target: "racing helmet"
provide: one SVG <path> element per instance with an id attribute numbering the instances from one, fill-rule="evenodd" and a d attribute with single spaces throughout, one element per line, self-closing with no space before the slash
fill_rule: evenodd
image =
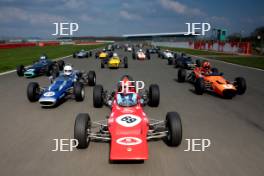
<path id="1" fill-rule="evenodd" d="M 68 76 L 72 74 L 72 69 L 73 71 L 72 66 L 68 65 L 67 65 L 65 66 L 64 67 L 64 75 Z"/>
<path id="2" fill-rule="evenodd" d="M 139 48 L 139 52 L 142 52 L 144 50 L 140 49 Z"/>
<path id="3" fill-rule="evenodd" d="M 113 57 L 118 57 L 117 53 L 113 53 Z"/>
<path id="4" fill-rule="evenodd" d="M 210 63 L 208 61 L 204 61 L 206 62 L 203 62 L 202 67 L 203 69 L 208 70 L 211 68 Z"/>
<path id="5" fill-rule="evenodd" d="M 107 50 L 105 49 L 101 50 L 104 52 Z"/>
<path id="6" fill-rule="evenodd" d="M 41 57 L 40 55 L 40 60 L 46 60 L 48 58 L 44 55 L 42 55 Z"/>

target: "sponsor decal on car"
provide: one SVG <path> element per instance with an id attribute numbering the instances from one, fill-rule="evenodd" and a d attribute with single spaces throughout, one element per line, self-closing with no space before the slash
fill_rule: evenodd
<path id="1" fill-rule="evenodd" d="M 225 84 L 224 87 L 227 88 L 233 88 L 233 85 L 231 84 Z"/>
<path id="2" fill-rule="evenodd" d="M 120 125 L 126 127 L 132 127 L 137 125 L 141 122 L 141 118 L 138 116 L 131 114 L 126 114 L 122 115 L 116 118 L 116 122 Z"/>
<path id="3" fill-rule="evenodd" d="M 137 145 L 142 143 L 142 140 L 140 138 L 132 137 L 124 137 L 117 139 L 116 142 L 117 143 L 121 145 L 129 146 L 133 145 Z"/>

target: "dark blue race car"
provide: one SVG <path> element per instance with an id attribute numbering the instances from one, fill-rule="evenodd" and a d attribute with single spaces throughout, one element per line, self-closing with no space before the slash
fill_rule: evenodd
<path id="1" fill-rule="evenodd" d="M 175 63 L 174 64 L 175 68 L 179 68 L 179 67 L 181 68 L 188 69 L 192 69 L 196 66 L 195 65 L 193 61 L 190 56 L 187 56 L 183 53 L 175 59 Z"/>
<path id="2" fill-rule="evenodd" d="M 34 82 L 29 83 L 28 87 L 27 88 L 27 97 L 30 102 L 34 102 L 39 101 L 42 107 L 50 107 L 58 105 L 59 103 L 68 98 L 73 98 L 77 101 L 83 101 L 85 96 L 84 85 L 94 86 L 96 83 L 96 75 L 94 71 L 90 71 L 87 73 L 77 71 L 73 71 L 72 75 L 67 75 L 67 76 L 62 73 L 60 73 L 57 77 L 53 75 L 51 78 L 51 85 L 47 87 L 40 87 L 38 83 Z"/>
<path id="3" fill-rule="evenodd" d="M 24 76 L 25 77 L 30 78 L 42 75 L 45 75 L 50 76 L 55 68 L 60 68 L 58 69 L 62 70 L 64 65 L 64 61 L 63 60 L 57 61 L 52 61 L 47 58 L 48 57 L 44 55 L 40 57 L 39 60 L 34 62 L 32 66 L 28 67 L 26 67 L 23 65 L 18 65 L 16 71 L 17 71 L 17 75 L 20 77 Z"/>

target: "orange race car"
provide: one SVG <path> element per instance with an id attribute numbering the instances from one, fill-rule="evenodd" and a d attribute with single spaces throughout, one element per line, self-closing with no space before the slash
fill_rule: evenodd
<path id="1" fill-rule="evenodd" d="M 180 69 L 178 72 L 178 80 L 179 82 L 183 82 L 187 79 L 189 81 L 194 84 L 196 94 L 202 95 L 205 91 L 207 91 L 213 92 L 225 98 L 233 98 L 236 94 L 241 95 L 245 93 L 246 89 L 246 82 L 244 78 L 243 77 L 239 77 L 235 78 L 234 82 L 231 82 L 227 80 L 223 77 L 223 73 L 219 73 L 217 68 L 211 68 L 209 63 L 210 62 L 206 61 L 202 63 L 200 67 L 195 67 L 187 76 L 187 71 L 184 69 Z"/>

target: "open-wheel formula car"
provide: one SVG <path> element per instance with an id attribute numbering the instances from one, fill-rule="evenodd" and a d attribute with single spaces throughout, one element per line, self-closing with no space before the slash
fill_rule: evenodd
<path id="1" fill-rule="evenodd" d="M 167 59 L 168 61 L 168 65 L 172 65 L 173 64 L 173 60 L 176 58 L 177 54 L 169 50 L 164 50 L 166 51 L 159 51 L 158 53 L 158 57 L 163 59 Z"/>
<path id="2" fill-rule="evenodd" d="M 34 61 L 33 65 L 28 67 L 26 67 L 23 65 L 21 65 L 17 66 L 16 71 L 18 76 L 21 77 L 23 76 L 27 78 L 32 78 L 37 76 L 44 75 L 50 76 L 52 73 L 54 69 L 58 69 L 62 70 L 64 66 L 64 61 L 62 60 L 56 61 L 52 61 L 48 59 L 46 55 L 41 55 L 38 61 Z"/>
<path id="3" fill-rule="evenodd" d="M 73 58 L 87 58 L 92 56 L 92 51 L 86 51 L 83 49 L 77 52 L 74 52 L 73 54 Z"/>
<path id="4" fill-rule="evenodd" d="M 112 57 L 113 53 L 112 51 L 107 51 L 104 49 L 102 50 L 100 52 L 100 50 L 95 53 L 95 58 L 97 59 L 106 60 L 104 59 L 109 59 L 109 57 Z"/>
<path id="5" fill-rule="evenodd" d="M 151 58 L 150 53 L 149 52 L 145 52 L 141 49 L 140 48 L 137 52 L 133 52 L 132 54 L 132 58 L 134 59 L 141 60 L 146 60 L 146 59 L 150 60 Z"/>
<path id="6" fill-rule="evenodd" d="M 39 101 L 42 107 L 54 107 L 64 100 L 71 98 L 73 98 L 77 101 L 83 101 L 85 97 L 84 85 L 94 86 L 96 83 L 96 76 L 94 71 L 89 71 L 88 73 L 75 70 L 73 71 L 71 66 L 67 65 L 64 68 L 64 72 L 62 73 L 56 73 L 54 72 L 52 78 L 51 76 L 51 81 L 52 83 L 47 87 L 40 87 L 38 83 L 36 82 L 31 82 L 28 84 L 27 91 L 27 97 L 30 102 L 34 102 Z"/>
<path id="7" fill-rule="evenodd" d="M 228 99 L 232 98 L 236 95 L 241 95 L 245 93 L 246 89 L 246 80 L 242 77 L 238 77 L 232 82 L 227 80 L 223 77 L 223 73 L 220 73 L 217 68 L 211 68 L 206 71 L 204 71 L 203 65 L 202 67 L 195 67 L 191 72 L 187 72 L 187 70 L 183 69 L 182 68 L 178 70 L 178 80 L 179 82 L 183 82 L 186 80 L 194 84 L 195 91 L 198 95 L 202 95 L 205 91 L 207 91 L 215 93 L 220 96 Z M 205 65 L 210 63 L 206 61 L 202 64 Z"/>
<path id="8" fill-rule="evenodd" d="M 155 45 L 154 47 L 147 49 L 149 53 L 153 54 L 157 54 L 160 50 L 160 48 L 156 46 Z"/>
<path id="9" fill-rule="evenodd" d="M 122 91 L 122 87 L 126 85 L 126 82 L 132 80 L 131 76 L 126 75 L 121 78 L 122 82 L 118 84 L 117 89 L 112 92 L 105 91 L 101 85 L 94 86 L 93 97 L 93 101 L 94 107 L 99 108 L 105 105 L 111 108 L 111 112 L 107 119 L 95 122 L 92 122 L 89 115 L 85 113 L 78 114 L 75 121 L 74 132 L 74 137 L 78 142 L 77 148 L 80 149 L 87 148 L 90 141 L 97 141 L 110 142 L 110 155 L 109 162 L 120 161 L 143 161 L 148 159 L 148 141 L 152 140 L 163 139 L 170 146 L 178 146 L 181 144 L 182 136 L 182 128 L 180 116 L 177 112 L 168 112 L 165 120 L 150 119 L 144 111 L 143 106 L 148 105 L 152 107 L 157 107 L 159 103 L 160 94 L 158 85 L 154 84 L 150 85 L 148 91 L 143 91 L 138 93 L 130 86 L 134 84 L 129 84 L 130 90 L 130 92 Z"/>
<path id="10" fill-rule="evenodd" d="M 174 65 L 176 69 L 177 68 L 191 69 L 195 68 L 196 64 L 193 61 L 190 56 L 186 56 L 183 52 L 181 55 L 176 57 Z"/>
<path id="11" fill-rule="evenodd" d="M 119 68 L 123 65 L 124 68 L 128 68 L 128 61 L 127 57 L 125 57 L 121 60 L 119 56 L 115 53 L 114 53 L 112 57 L 108 59 L 105 59 L 101 60 L 101 68 L 105 68 L 106 65 L 109 68 Z"/>

